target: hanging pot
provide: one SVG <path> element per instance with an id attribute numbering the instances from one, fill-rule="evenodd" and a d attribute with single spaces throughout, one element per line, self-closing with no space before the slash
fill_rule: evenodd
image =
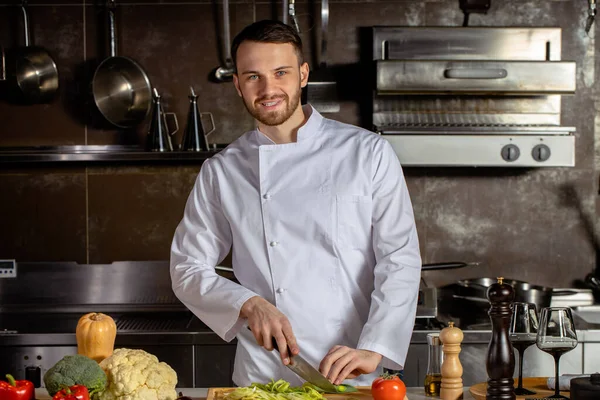
<path id="1" fill-rule="evenodd" d="M 48 52 L 42 47 L 30 45 L 29 20 L 25 0 L 21 6 L 23 18 L 25 37 L 25 47 L 18 49 L 15 55 L 15 77 L 17 86 L 24 100 L 28 103 L 33 104 L 50 102 L 57 93 L 59 86 L 58 70 L 55 62 Z"/>
<path id="2" fill-rule="evenodd" d="M 132 127 L 142 122 L 150 112 L 152 99 L 151 83 L 145 71 L 137 62 L 130 58 L 117 55 L 116 34 L 114 9 L 116 8 L 114 0 L 110 0 L 108 6 L 110 41 L 110 57 L 104 60 L 98 67 L 95 72 L 92 83 L 92 90 L 95 103 L 99 111 L 109 122 L 118 127 L 123 128 Z"/>

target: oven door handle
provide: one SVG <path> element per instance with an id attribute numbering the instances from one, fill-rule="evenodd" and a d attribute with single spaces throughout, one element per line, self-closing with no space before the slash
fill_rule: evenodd
<path id="1" fill-rule="evenodd" d="M 506 69 L 500 68 L 453 68 L 444 70 L 444 77 L 450 79 L 502 79 L 507 77 L 507 73 Z"/>

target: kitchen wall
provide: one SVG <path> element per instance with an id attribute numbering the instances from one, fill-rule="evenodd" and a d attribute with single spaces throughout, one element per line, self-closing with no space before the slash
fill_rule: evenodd
<path id="1" fill-rule="evenodd" d="M 454 260 L 481 262 L 480 266 L 446 272 L 427 272 L 423 275 L 430 284 L 439 285 L 464 277 L 503 276 L 559 287 L 570 286 L 595 268 L 597 251 L 594 241 L 600 207 L 598 200 L 598 155 L 600 119 L 596 118 L 600 53 L 596 54 L 594 37 L 599 31 L 596 23 L 588 37 L 583 29 L 587 12 L 587 0 L 493 0 L 488 15 L 471 15 L 470 26 L 560 26 L 563 30 L 563 59 L 577 61 L 577 95 L 563 98 L 563 125 L 577 127 L 576 168 L 536 169 L 440 168 L 405 168 L 416 217 L 424 263 Z M 0 258 L 14 258 L 20 261 L 76 261 L 82 263 L 105 263 L 122 260 L 168 260 L 170 241 L 201 163 L 159 164 L 149 163 L 84 166 L 69 164 L 0 167 Z M 231 83 L 213 83 L 209 78 L 220 62 L 221 3 L 216 1 L 129 0 L 117 3 L 118 54 L 132 57 L 145 68 L 153 84 L 163 96 L 166 111 L 175 112 L 184 127 L 190 85 L 199 93 L 199 110 L 214 114 L 217 129 L 210 139 L 214 143 L 228 144 L 253 125 Z M 116 144 L 144 144 L 145 125 L 134 131 L 117 130 L 103 122 L 91 100 L 89 86 L 94 69 L 106 55 L 106 23 L 102 5 L 81 0 L 29 0 L 29 12 L 33 43 L 46 47 L 56 59 L 61 79 L 60 95 L 52 104 L 28 106 L 14 104 L 5 85 L 0 85 L 0 146 L 38 146 Z M 464 19 L 457 0 L 331 0 L 330 61 L 340 75 L 344 98 L 341 112 L 330 117 L 354 124 L 368 124 L 363 111 L 368 97 L 360 63 L 365 29 L 373 25 L 460 26 Z M 231 5 L 232 36 L 255 18 L 278 18 L 281 4 L 261 1 L 234 0 Z M 19 2 L 0 0 L 0 44 L 9 49 L 24 43 Z M 302 34 L 311 63 L 318 26 L 319 1 L 298 0 L 297 7 Z M 177 143 L 182 139 L 180 131 L 174 136 Z"/>

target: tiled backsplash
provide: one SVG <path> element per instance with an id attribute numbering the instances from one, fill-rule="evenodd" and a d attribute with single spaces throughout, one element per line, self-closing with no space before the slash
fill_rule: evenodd
<path id="1" fill-rule="evenodd" d="M 553 286 L 570 286 L 574 279 L 581 279 L 596 266 L 596 250 L 586 226 L 586 218 L 595 227 L 598 219 L 595 120 L 596 78 L 600 67 L 594 46 L 597 23 L 588 37 L 584 31 L 587 2 L 580 0 L 495 0 L 488 15 L 471 15 L 470 25 L 499 26 L 559 26 L 563 28 L 563 59 L 578 61 L 577 95 L 563 99 L 563 125 L 577 126 L 577 167 L 527 170 L 491 169 L 405 168 L 415 210 L 424 263 L 457 260 L 482 262 L 481 266 L 463 270 L 428 272 L 422 276 L 432 285 L 450 282 L 458 278 L 501 275 Z M 74 165 L 0 167 L 0 258 L 15 258 L 22 261 L 71 261 L 101 263 L 123 260 L 167 260 L 172 236 L 201 163 L 181 165 L 147 165 L 78 166 Z M 221 63 L 221 3 L 208 1 L 144 1 L 117 2 L 117 52 L 139 62 L 163 97 L 166 112 L 176 112 L 181 127 L 174 140 L 179 144 L 186 118 L 190 85 L 199 95 L 199 110 L 213 113 L 217 129 L 210 137 L 211 142 L 230 143 L 254 125 L 231 83 L 214 83 L 208 78 Z M 91 4 L 78 0 L 29 0 L 29 12 L 33 43 L 45 47 L 56 59 L 61 80 L 60 95 L 51 105 L 13 105 L 5 84 L 0 83 L 0 146 L 28 146 L 102 144 L 144 144 L 146 124 L 133 132 L 112 128 L 97 114 L 90 93 L 90 82 L 96 67 L 108 55 L 106 19 L 102 2 Z M 341 112 L 327 116 L 368 128 L 369 76 L 364 73 L 365 32 L 373 25 L 461 26 L 463 17 L 456 0 L 332 1 L 330 8 L 330 62 L 339 75 L 343 100 Z M 279 2 L 231 2 L 231 37 L 254 19 L 278 18 L 282 10 Z M 10 50 L 24 42 L 19 2 L 0 2 L 0 44 Z M 319 1 L 297 1 L 297 12 L 309 62 L 313 65 L 314 44 L 319 42 Z"/>

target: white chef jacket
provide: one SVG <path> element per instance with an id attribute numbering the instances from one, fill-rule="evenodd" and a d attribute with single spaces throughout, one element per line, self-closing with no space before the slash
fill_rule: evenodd
<path id="1" fill-rule="evenodd" d="M 384 357 L 377 371 L 345 382 L 354 385 L 369 385 L 382 368 L 402 369 L 413 331 L 420 278 L 421 260 L 413 210 L 399 160 L 388 142 L 375 133 L 322 117 L 312 106 L 303 106 L 311 116 L 298 131 L 296 143 L 275 144 L 257 129 L 246 133 L 219 153 L 204 162 L 187 202 L 182 219 L 175 232 L 171 250 L 171 268 L 172 288 L 177 296 L 195 315 L 224 340 L 238 339 L 233 377 L 234 384 L 241 386 L 282 378 L 297 385 L 303 382 L 283 365 L 277 352 L 269 352 L 258 346 L 252 333 L 244 327 L 246 320 L 239 317 L 240 309 L 246 300 L 258 294 L 273 304 L 290 320 L 302 356 L 317 368 L 331 347 L 337 344 L 381 353 Z M 239 284 L 218 275 L 214 269 L 232 249 L 232 266 Z"/>

